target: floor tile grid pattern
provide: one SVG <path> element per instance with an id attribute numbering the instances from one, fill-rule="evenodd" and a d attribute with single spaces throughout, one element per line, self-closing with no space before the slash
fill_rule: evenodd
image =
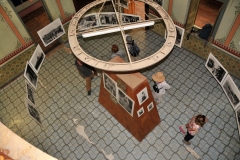
<path id="1" fill-rule="evenodd" d="M 234 111 L 220 86 L 207 70 L 205 69 L 203 60 L 187 51 L 179 48 L 174 48 L 173 52 L 164 60 L 150 70 L 141 72 L 148 78 L 152 86 L 151 75 L 159 70 L 164 72 L 167 81 L 172 87 L 164 97 L 163 101 L 158 107 L 159 112 L 162 122 L 140 143 L 122 126 L 98 103 L 98 95 L 99 91 L 100 77 L 93 79 L 93 92 L 91 96 L 87 96 L 85 88 L 85 82 L 79 75 L 74 64 L 74 57 L 60 50 L 44 61 L 39 74 L 39 80 L 48 88 L 44 89 L 38 82 L 38 87 L 35 94 L 37 102 L 37 106 L 42 120 L 42 126 L 38 125 L 28 114 L 24 103 L 26 95 L 24 77 L 19 78 L 0 91 L 1 95 L 1 111 L 0 116 L 2 122 L 20 136 L 39 148 L 59 159 L 104 159 L 104 155 L 99 150 L 104 149 L 107 154 L 113 153 L 115 159 L 196 159 L 185 148 L 181 141 L 183 137 L 178 130 L 179 124 L 185 124 L 194 114 L 201 113 L 205 114 L 209 117 L 209 121 L 192 141 L 193 145 L 191 147 L 204 159 L 239 159 L 239 138 Z M 77 124 L 85 126 L 85 131 L 89 137 L 96 145 L 92 145 L 75 132 Z M 79 119 L 75 125 L 73 122 L 73 118 Z M 239 87 L 240 81 L 234 78 Z"/>

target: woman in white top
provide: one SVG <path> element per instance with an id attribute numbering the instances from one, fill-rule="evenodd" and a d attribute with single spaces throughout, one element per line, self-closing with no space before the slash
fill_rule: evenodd
<path id="1" fill-rule="evenodd" d="M 165 78 L 162 72 L 158 72 L 152 76 L 152 78 L 154 82 L 153 91 L 154 89 L 153 93 L 153 96 L 155 100 L 155 101 L 158 105 L 161 101 L 162 99 L 162 97 L 165 93 L 165 89 L 169 89 L 171 88 L 169 84 L 167 84 L 167 81 L 166 83 Z"/>

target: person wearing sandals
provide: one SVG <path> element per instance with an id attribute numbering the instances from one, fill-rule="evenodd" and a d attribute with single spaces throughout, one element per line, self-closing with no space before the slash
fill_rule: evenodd
<path id="1" fill-rule="evenodd" d="M 187 132 L 187 133 L 183 140 L 182 140 L 186 145 L 190 145 L 192 143 L 188 142 L 197 134 L 201 127 L 205 126 L 203 125 L 209 120 L 206 117 L 206 116 L 200 114 L 198 115 L 193 117 L 190 122 L 186 124 Z"/>

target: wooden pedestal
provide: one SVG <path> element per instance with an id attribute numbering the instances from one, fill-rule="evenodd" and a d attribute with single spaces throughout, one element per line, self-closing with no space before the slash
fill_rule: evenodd
<path id="1" fill-rule="evenodd" d="M 146 135 L 160 123 L 160 119 L 156 105 L 154 101 L 150 87 L 147 78 L 141 74 L 137 72 L 131 73 L 121 73 L 103 72 L 110 77 L 117 83 L 117 87 L 119 88 L 134 101 L 133 116 L 127 111 L 117 102 L 119 97 L 118 94 L 118 89 L 117 89 L 116 93 L 117 93 L 115 98 L 104 86 L 104 82 L 102 77 L 101 83 L 99 97 L 98 101 L 132 134 L 138 141 L 142 141 Z M 141 105 L 139 103 L 140 98 L 136 95 L 141 92 L 145 87 L 148 97 Z M 111 62 L 117 62 L 121 63 L 124 62 L 120 57 L 116 56 L 115 58 L 111 59 Z M 140 117 L 138 113 L 137 113 L 143 106 L 144 114 L 143 112 Z M 148 107 L 152 103 L 153 108 L 149 112 Z"/>

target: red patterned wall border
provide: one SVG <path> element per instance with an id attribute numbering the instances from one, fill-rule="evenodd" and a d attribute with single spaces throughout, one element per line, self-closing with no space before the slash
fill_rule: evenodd
<path id="1" fill-rule="evenodd" d="M 27 48 L 33 44 L 35 43 L 32 41 L 26 44 L 27 45 L 20 47 L 22 48 L 19 48 L 6 56 L 2 59 L 0 61 L 0 65 L 4 64 L 6 62 L 10 59 L 17 55 Z"/>
<path id="2" fill-rule="evenodd" d="M 178 22 L 174 21 L 174 24 L 182 28 L 184 28 L 184 25 Z"/>
<path id="3" fill-rule="evenodd" d="M 217 46 L 227 51 L 236 56 L 240 58 L 240 52 L 232 49 L 228 47 L 223 44 L 220 43 L 215 40 L 214 39 L 212 43 Z"/>

